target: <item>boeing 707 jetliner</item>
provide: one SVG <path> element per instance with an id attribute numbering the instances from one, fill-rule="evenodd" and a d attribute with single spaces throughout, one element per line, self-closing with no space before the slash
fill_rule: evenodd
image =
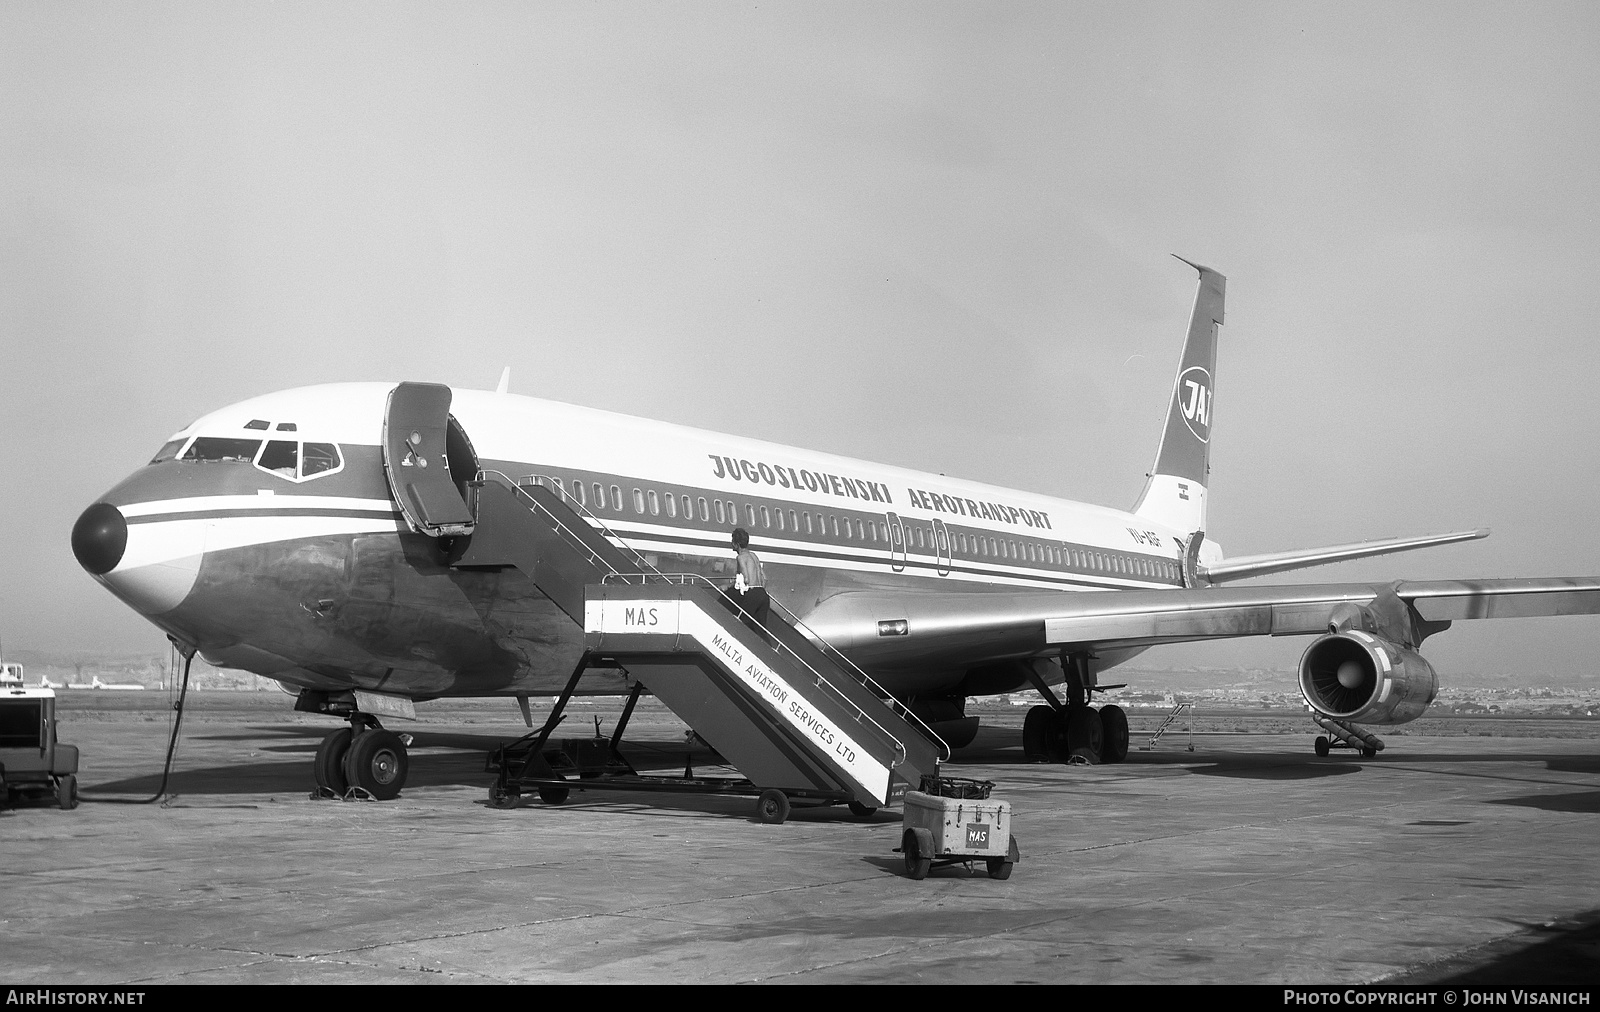
<path id="1" fill-rule="evenodd" d="M 585 647 L 584 631 L 518 567 L 466 565 L 475 535 L 473 483 L 543 485 L 602 535 L 658 572 L 731 580 L 730 532 L 743 526 L 765 564 L 772 599 L 851 660 L 955 747 L 970 742 L 978 720 L 963 715 L 966 698 L 1035 687 L 1043 701 L 1026 715 L 1024 749 L 1032 760 L 1120 761 L 1128 749 L 1127 718 L 1116 705 L 1093 706 L 1104 672 L 1153 644 L 1260 635 L 1313 637 L 1298 666 L 1303 697 L 1331 743 L 1373 752 L 1383 744 L 1360 725 L 1400 724 L 1421 715 L 1437 694 L 1437 676 L 1418 648 L 1457 619 L 1597 613 L 1600 578 L 1552 578 L 1231 587 L 1244 578 L 1485 536 L 1484 530 L 1229 559 L 1205 534 L 1218 329 L 1223 321 L 1225 277 L 1195 264 L 1200 283 L 1154 466 L 1140 499 L 1129 512 L 539 399 L 420 383 L 338 383 L 272 393 L 214 411 L 188 426 L 81 515 L 71 537 L 76 558 L 93 577 L 179 644 L 214 664 L 265 675 L 300 693 L 296 707 L 349 720 L 325 740 L 315 768 L 322 786 L 360 785 L 391 797 L 405 780 L 405 744 L 394 734 L 360 744 L 381 710 L 449 696 L 513 696 L 557 696 Z M 589 694 L 626 692 L 628 673 L 613 666 L 584 683 Z"/>

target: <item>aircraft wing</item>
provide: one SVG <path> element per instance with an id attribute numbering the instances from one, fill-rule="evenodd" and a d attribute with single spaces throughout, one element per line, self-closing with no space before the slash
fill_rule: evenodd
<path id="1" fill-rule="evenodd" d="M 863 662 L 887 667 L 968 666 L 1071 649 L 1112 650 L 1198 640 L 1252 636 L 1317 635 L 1328 631 L 1330 624 L 1365 607 L 1394 616 L 1414 611 L 1418 639 L 1460 619 L 1600 614 L 1600 577 L 1504 579 L 1064 593 L 1045 591 L 908 595 L 847 592 L 825 600 L 805 620 L 807 625 Z M 1403 607 L 1400 612 L 1384 611 L 1397 602 Z"/>

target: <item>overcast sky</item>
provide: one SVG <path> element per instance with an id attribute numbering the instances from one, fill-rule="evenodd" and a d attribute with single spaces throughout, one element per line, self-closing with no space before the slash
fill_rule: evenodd
<path id="1" fill-rule="evenodd" d="M 1595 384 L 1600 348 L 1600 6 L 1590 3 L 549 3 L 35 3 L 0 1 L 0 422 L 13 462 L 0 481 L 9 548 L 0 562 L 0 635 L 7 650 L 164 649 L 159 634 L 80 571 L 67 541 L 77 515 L 195 416 L 248 396 L 312 382 L 405 378 L 489 388 L 510 364 L 513 390 L 1125 508 L 1134 502 L 1154 452 L 1196 280 L 1172 251 L 1229 276 L 1216 388 L 1210 536 L 1233 555 L 1490 525 L 1489 541 L 1280 577 L 1280 581 L 1598 574 Z M 1440 672 L 1524 672 L 1535 682 L 1592 676 L 1599 618 L 1462 623 L 1426 648 Z M 1294 664 L 1304 641 L 1162 649 L 1153 664 Z"/>

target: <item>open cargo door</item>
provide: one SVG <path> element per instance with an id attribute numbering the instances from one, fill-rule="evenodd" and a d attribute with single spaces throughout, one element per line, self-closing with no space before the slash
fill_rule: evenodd
<path id="1" fill-rule="evenodd" d="M 471 535 L 475 526 L 474 518 L 461 492 L 459 483 L 475 477 L 477 461 L 465 434 L 449 413 L 452 397 L 451 389 L 443 384 L 402 382 L 390 393 L 386 409 L 383 438 L 383 463 L 392 494 L 413 531 L 434 537 Z M 452 467 L 451 454 L 459 458 Z"/>

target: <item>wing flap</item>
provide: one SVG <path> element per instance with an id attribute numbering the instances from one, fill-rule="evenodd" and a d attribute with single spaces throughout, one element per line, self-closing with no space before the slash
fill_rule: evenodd
<path id="1" fill-rule="evenodd" d="M 1543 617 L 1600 614 L 1600 579 L 1587 577 L 1568 578 L 1508 579 L 1464 581 L 1438 581 L 1403 583 L 1396 586 L 1396 594 L 1412 603 L 1422 617 L 1432 621 L 1498 618 Z"/>

